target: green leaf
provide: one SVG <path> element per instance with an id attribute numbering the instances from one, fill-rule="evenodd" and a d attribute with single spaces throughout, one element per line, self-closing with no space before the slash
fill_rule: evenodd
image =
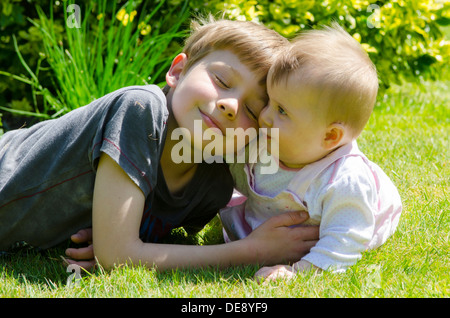
<path id="1" fill-rule="evenodd" d="M 445 26 L 450 25 L 450 18 L 448 17 L 440 16 L 442 17 L 440 17 L 436 19 L 436 23 L 442 26 Z"/>
<path id="2" fill-rule="evenodd" d="M 418 58 L 418 61 L 420 65 L 426 65 L 428 66 L 433 64 L 437 62 L 437 59 L 434 57 L 428 54 L 424 54 Z"/>

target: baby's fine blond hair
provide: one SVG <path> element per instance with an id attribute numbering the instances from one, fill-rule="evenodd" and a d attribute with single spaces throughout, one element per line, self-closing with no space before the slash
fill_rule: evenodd
<path id="1" fill-rule="evenodd" d="M 303 32 L 292 40 L 289 48 L 280 53 L 269 74 L 269 83 L 276 84 L 286 83 L 288 79 L 294 77 L 299 86 L 310 88 L 317 93 L 317 111 L 324 115 L 328 124 L 340 123 L 348 127 L 354 139 L 360 134 L 367 122 L 373 110 L 378 90 L 378 78 L 376 68 L 360 44 L 341 27 L 336 21 L 330 26 L 326 26 L 321 29 L 308 30 Z"/>

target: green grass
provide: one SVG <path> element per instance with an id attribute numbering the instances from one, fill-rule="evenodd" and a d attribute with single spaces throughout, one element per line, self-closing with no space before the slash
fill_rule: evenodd
<path id="1" fill-rule="evenodd" d="M 64 248 L 55 249 L 42 253 L 23 251 L 16 255 L 0 257 L 0 297 L 396 297 L 435 297 L 444 298 L 450 296 L 449 227 L 449 174 L 450 81 L 432 83 L 425 83 L 423 90 L 411 85 L 394 88 L 380 101 L 367 127 L 359 140 L 360 147 L 368 157 L 381 166 L 397 185 L 404 204 L 404 210 L 396 233 L 379 249 L 367 252 L 359 262 L 343 274 L 328 273 L 299 275 L 296 279 L 259 285 L 252 279 L 257 267 L 249 266 L 218 270 L 212 268 L 199 270 L 180 270 L 161 273 L 141 267 L 134 268 L 123 266 L 108 272 L 99 269 L 92 273 L 84 273 L 78 284 L 67 286 L 67 278 L 71 275 L 58 259 L 63 254 Z M 191 240 L 207 244 L 220 241 L 220 227 L 216 218 L 198 237 Z"/>

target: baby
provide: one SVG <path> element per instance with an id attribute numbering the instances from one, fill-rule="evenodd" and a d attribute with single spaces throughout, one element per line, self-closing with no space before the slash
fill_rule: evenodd
<path id="1" fill-rule="evenodd" d="M 374 106 L 378 89 L 378 81 L 376 69 L 368 56 L 359 44 L 336 23 L 329 27 L 304 32 L 292 41 L 288 49 L 281 53 L 269 71 L 267 87 L 270 100 L 259 116 L 259 126 L 267 129 L 267 151 L 276 148 L 279 152 L 270 154 L 278 163 L 277 173 L 261 173 L 264 163 L 231 164 L 231 169 L 235 179 L 237 190 L 245 196 L 237 205 L 232 203 L 220 212 L 226 240 L 236 240 L 244 237 L 270 217 L 286 211 L 305 210 L 310 214 L 309 224 L 320 225 L 320 239 L 307 255 L 291 266 L 281 265 L 261 268 L 255 276 L 265 278 L 293 275 L 297 272 L 313 269 L 344 271 L 348 266 L 355 264 L 365 250 L 376 248 L 383 244 L 396 229 L 402 209 L 400 197 L 396 188 L 384 172 L 358 149 L 356 140 L 367 123 Z"/>

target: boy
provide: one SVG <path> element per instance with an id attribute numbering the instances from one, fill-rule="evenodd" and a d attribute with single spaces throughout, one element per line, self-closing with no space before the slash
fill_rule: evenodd
<path id="1" fill-rule="evenodd" d="M 220 214 L 226 235 L 232 240 L 241 239 L 261 224 L 266 218 L 282 211 L 306 209 L 310 216 L 309 224 L 320 224 L 320 239 L 307 255 L 292 266 L 284 265 L 262 268 L 256 273 L 257 277 L 270 279 L 285 275 L 290 276 L 299 271 L 306 271 L 312 268 L 341 271 L 355 263 L 366 249 L 379 247 L 395 231 L 401 212 L 400 197 L 394 185 L 378 166 L 372 163 L 358 150 L 356 139 L 366 124 L 374 106 L 378 87 L 377 73 L 374 66 L 360 45 L 337 24 L 324 29 L 307 31 L 294 40 L 289 49 L 281 53 L 268 74 L 269 105 L 260 113 L 259 123 L 262 128 L 278 132 L 279 140 L 266 136 L 268 144 L 277 142 L 279 152 L 270 154 L 280 162 L 278 172 L 274 174 L 260 174 L 262 163 L 231 166 L 238 191 L 248 197 L 242 204 L 222 210 Z"/>
<path id="2" fill-rule="evenodd" d="M 231 247 L 224 246 L 208 247 L 153 244 L 174 227 L 181 226 L 197 230 L 207 223 L 230 198 L 233 183 L 226 165 L 218 163 L 175 162 L 171 152 L 178 141 L 171 138 L 174 131 L 179 128 L 194 137 L 211 127 L 216 128 L 216 138 L 226 139 L 226 128 L 248 128 L 257 126 L 257 116 L 266 102 L 265 83 L 267 71 L 278 48 L 285 45 L 285 40 L 276 33 L 256 24 L 223 20 L 199 26 L 187 41 L 184 51 L 175 58 L 166 76 L 167 86 L 166 95 L 155 85 L 127 87 L 111 93 L 58 119 L 42 122 L 29 128 L 8 132 L 0 140 L 0 250 L 8 251 L 18 242 L 24 241 L 37 248 L 48 248 L 68 239 L 71 234 L 92 224 L 95 255 L 102 266 L 107 268 L 128 262 L 166 269 L 190 266 L 223 266 L 264 261 L 271 263 L 300 254 L 300 249 L 293 245 L 287 251 L 279 252 L 275 245 L 267 246 L 269 238 L 288 244 L 279 234 L 292 231 L 281 226 L 299 222 L 300 214 L 291 214 L 268 223 L 265 230 L 249 239 Z M 201 151 L 209 144 L 207 140 L 199 144 L 192 144 L 192 148 Z M 192 124 L 196 120 L 201 122 L 202 131 L 196 131 Z M 305 234 L 315 237 L 314 231 Z M 296 221 L 288 220 L 291 215 Z"/>

